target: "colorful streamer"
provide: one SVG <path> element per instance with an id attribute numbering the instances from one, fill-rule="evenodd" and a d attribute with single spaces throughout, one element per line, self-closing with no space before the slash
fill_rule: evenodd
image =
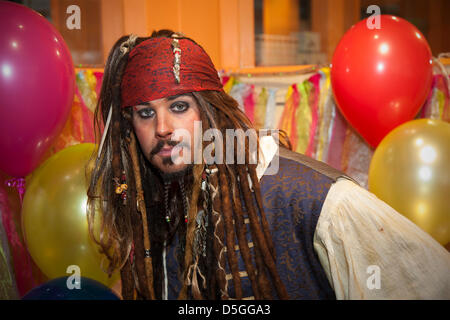
<path id="1" fill-rule="evenodd" d="M 254 122 L 255 106 L 254 86 L 255 85 L 247 85 L 246 84 L 245 89 L 246 90 L 243 103 L 244 103 L 244 110 L 246 114 L 249 118 L 251 122 Z"/>
<path id="2" fill-rule="evenodd" d="M 311 88 L 311 84 L 307 81 L 303 81 L 299 86 L 299 90 L 300 96 L 299 100 L 300 102 L 299 106 L 296 111 L 293 125 L 297 130 L 297 139 L 293 145 L 297 146 L 293 149 L 299 153 L 306 154 L 307 149 L 308 145 L 312 120 L 311 109 L 309 103 L 309 96 Z"/>
<path id="3" fill-rule="evenodd" d="M 0 222 L 0 300 L 13 299 L 18 299 L 18 294 L 14 272 L 12 260 L 9 247 L 9 242 L 4 229 L 3 225 L 5 221 Z M 1 210 L 0 214 L 2 214 Z"/>
<path id="4" fill-rule="evenodd" d="M 268 96 L 268 91 L 266 88 L 262 88 L 261 92 L 259 93 L 254 112 L 254 124 L 256 129 L 259 129 L 264 128 L 267 109 L 267 103 L 269 95 Z"/>
<path id="5" fill-rule="evenodd" d="M 284 110 L 277 128 L 286 132 L 290 139 L 293 149 L 297 146 L 296 118 L 297 110 L 299 106 L 300 98 L 299 92 L 296 84 L 293 84 L 289 89 L 287 95 L 288 97 L 285 104 Z"/>
<path id="6" fill-rule="evenodd" d="M 329 89 L 331 84 L 330 79 L 330 68 L 324 68 L 319 71 L 320 77 L 319 87 L 320 93 L 318 111 L 318 131 L 316 136 L 313 142 L 317 145 L 316 154 L 316 159 L 322 161 L 327 158 L 327 154 L 328 148 L 327 148 L 330 135 L 328 130 L 331 124 L 333 112 L 333 106 L 330 102 L 332 99 L 332 94 Z"/>
<path id="7" fill-rule="evenodd" d="M 316 150 L 315 137 L 318 125 L 318 120 L 319 112 L 318 108 L 320 95 L 320 90 L 319 83 L 321 75 L 318 73 L 308 79 L 312 86 L 310 96 L 311 121 L 308 145 L 306 152 L 306 156 L 307 155 L 313 158 L 316 158 Z"/>
<path id="8" fill-rule="evenodd" d="M 276 97 L 277 89 L 271 88 L 270 87 L 268 94 L 266 108 L 266 112 L 264 124 L 264 128 L 269 129 L 275 129 L 276 124 L 275 120 L 276 106 Z"/>

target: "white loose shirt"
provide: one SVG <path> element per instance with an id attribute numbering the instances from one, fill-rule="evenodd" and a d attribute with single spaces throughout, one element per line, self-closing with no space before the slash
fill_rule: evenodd
<path id="1" fill-rule="evenodd" d="M 373 194 L 348 179 L 342 178 L 331 185 L 320 214 L 314 236 L 314 248 L 337 299 L 450 299 L 450 253 L 429 235 L 405 217 L 400 214 Z M 262 177 L 270 162 L 276 154 L 278 146 L 271 136 L 260 138 L 260 144 L 263 155 L 257 167 L 258 180 Z"/>

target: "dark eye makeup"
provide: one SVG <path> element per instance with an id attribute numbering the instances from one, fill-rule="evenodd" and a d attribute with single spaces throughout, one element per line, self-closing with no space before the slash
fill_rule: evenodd
<path id="1" fill-rule="evenodd" d="M 189 107 L 189 103 L 184 101 L 177 101 L 173 103 L 172 103 L 170 107 L 171 111 L 175 112 L 176 113 L 181 113 L 187 111 Z"/>
<path id="2" fill-rule="evenodd" d="M 151 108 L 147 107 L 142 109 L 141 109 L 137 111 L 137 115 L 138 114 L 140 118 L 145 119 L 153 117 L 155 115 L 155 111 Z"/>
<path id="3" fill-rule="evenodd" d="M 180 114 L 186 112 L 190 107 L 190 106 L 189 102 L 181 100 L 174 102 L 170 104 L 169 108 L 171 112 Z M 135 109 L 139 117 L 143 119 L 153 118 L 156 114 L 155 109 L 149 106 L 138 110 Z"/>

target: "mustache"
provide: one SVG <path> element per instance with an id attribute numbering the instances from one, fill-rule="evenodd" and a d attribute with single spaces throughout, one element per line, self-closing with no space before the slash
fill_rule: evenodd
<path id="1" fill-rule="evenodd" d="M 177 146 L 181 148 L 186 148 L 184 147 L 190 148 L 190 147 L 189 143 L 183 141 L 183 142 L 176 141 L 172 140 L 159 140 L 156 145 L 150 152 L 150 158 L 151 158 L 162 150 L 165 146 L 173 147 Z"/>

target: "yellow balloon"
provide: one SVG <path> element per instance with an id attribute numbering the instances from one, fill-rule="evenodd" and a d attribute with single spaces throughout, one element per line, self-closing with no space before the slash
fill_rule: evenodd
<path id="1" fill-rule="evenodd" d="M 392 131 L 384 138 L 375 151 L 369 168 L 369 190 L 420 227 L 444 246 L 450 241 L 450 124 L 439 120 L 421 119 L 408 122 L 398 127 Z"/>
<path id="2" fill-rule="evenodd" d="M 85 176 L 85 168 L 90 156 L 95 148 L 94 144 L 85 143 L 69 147 L 57 153 L 47 160 L 34 172 L 27 184 L 22 210 L 22 225 L 27 247 L 32 257 L 42 272 L 51 279 L 72 274 L 73 270 L 68 273 L 68 267 L 74 265 L 80 267 L 80 276 L 89 278 L 99 281 L 108 286 L 112 286 L 118 279 L 118 272 L 109 278 L 102 268 L 102 258 L 105 268 L 107 264 L 106 258 L 99 253 L 99 246 L 90 238 L 86 213 L 87 193 L 88 185 Z"/>

